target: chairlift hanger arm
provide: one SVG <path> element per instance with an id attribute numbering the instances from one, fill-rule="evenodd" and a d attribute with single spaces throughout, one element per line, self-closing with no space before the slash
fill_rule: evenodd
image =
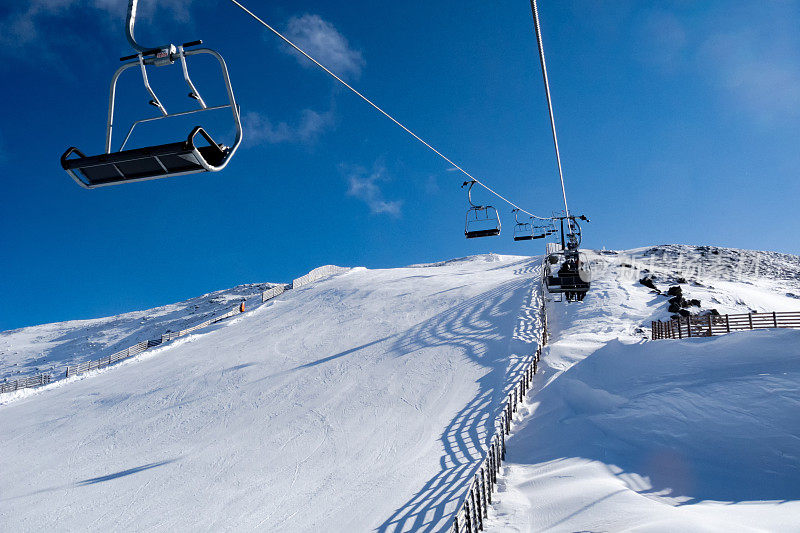
<path id="1" fill-rule="evenodd" d="M 202 40 L 196 40 L 184 43 L 181 46 L 185 48 L 197 46 L 204 44 Z M 157 48 L 159 49 L 152 49 L 141 52 L 140 53 L 143 57 L 147 57 L 153 55 L 155 55 L 163 49 Z M 137 58 L 139 54 L 134 54 L 126 56 L 120 58 L 120 61 L 126 61 L 131 60 Z"/>

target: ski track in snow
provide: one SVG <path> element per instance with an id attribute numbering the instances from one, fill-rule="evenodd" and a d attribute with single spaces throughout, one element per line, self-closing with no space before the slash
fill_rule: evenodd
<path id="1" fill-rule="evenodd" d="M 434 264 L 386 270 L 358 269 L 281 295 L 275 302 L 181 340 L 152 350 L 117 365 L 25 393 L 0 406 L 1 448 L 0 529 L 134 530 L 445 531 L 482 455 L 503 399 L 536 349 L 539 258 L 486 255 Z M 41 325 L 42 331 L 72 331 L 86 324 Z M 23 330 L 27 339 L 43 335 L 34 327 Z M 21 339 L 19 330 L 4 334 L 6 339 Z M 118 325 L 120 318 L 100 319 Z"/>

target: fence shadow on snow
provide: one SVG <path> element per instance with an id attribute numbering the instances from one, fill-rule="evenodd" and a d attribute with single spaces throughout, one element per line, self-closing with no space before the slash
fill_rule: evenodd
<path id="1" fill-rule="evenodd" d="M 492 369 L 478 381 L 479 390 L 475 397 L 457 413 L 440 436 L 445 451 L 440 461 L 441 471 L 424 484 L 417 494 L 396 510 L 377 530 L 382 533 L 392 531 L 439 531 L 452 529 L 452 522 L 469 488 L 469 484 L 485 457 L 490 441 L 497 431 L 496 421 L 504 409 L 504 400 L 534 359 L 538 345 L 535 333 L 539 328 L 540 293 L 537 276 L 527 277 L 536 272 L 536 268 L 519 268 L 515 273 L 527 279 L 508 282 L 490 292 L 472 298 L 456 307 L 417 326 L 397 340 L 392 349 L 404 354 L 432 347 L 457 345 L 464 348 L 468 356 L 476 362 Z"/>

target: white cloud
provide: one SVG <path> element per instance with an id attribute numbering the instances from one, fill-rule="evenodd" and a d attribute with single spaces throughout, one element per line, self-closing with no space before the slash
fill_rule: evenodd
<path id="1" fill-rule="evenodd" d="M 249 112 L 243 118 L 245 133 L 246 142 L 256 144 L 264 142 L 272 144 L 287 142 L 312 142 L 322 133 L 334 125 L 334 118 L 332 110 L 322 114 L 310 109 L 306 109 L 301 112 L 300 118 L 293 126 L 286 122 L 273 123 L 268 117 L 255 112 Z"/>
<path id="2" fill-rule="evenodd" d="M 307 14 L 300 17 L 293 17 L 289 20 L 285 33 L 288 38 L 325 66 L 341 77 L 349 75 L 358 78 L 365 64 L 362 54 L 358 51 L 351 48 L 343 35 L 339 33 L 334 26 L 317 15 Z M 298 53 L 292 48 L 282 45 L 282 49 L 295 56 L 300 64 L 306 67 L 315 67 L 309 60 Z"/>
<path id="3" fill-rule="evenodd" d="M 636 26 L 637 41 L 644 44 L 635 53 L 641 61 L 661 68 L 668 72 L 676 70 L 685 60 L 689 40 L 686 28 L 677 15 L 670 11 L 659 9 L 653 9 L 646 12 Z"/>
<path id="4" fill-rule="evenodd" d="M 683 9 L 647 9 L 634 24 L 634 38 L 640 47 L 635 54 L 643 63 L 656 67 L 665 73 L 689 77 L 689 83 L 705 82 L 720 95 L 715 100 L 726 107 L 757 123 L 767 124 L 786 117 L 794 119 L 800 116 L 800 40 L 796 31 L 800 18 L 790 3 L 782 2 L 760 3 L 758 9 L 745 5 L 715 7 L 711 5 L 690 15 Z"/>
<path id="5" fill-rule="evenodd" d="M 768 122 L 785 117 L 797 117 L 800 112 L 800 55 L 793 53 L 798 43 L 793 39 L 788 39 L 755 30 L 741 29 L 709 36 L 703 44 L 699 56 L 700 68 L 713 76 L 713 82 L 731 98 L 734 105 L 760 122 Z"/>
<path id="6" fill-rule="evenodd" d="M 33 0 L 26 2 L 16 2 L 14 7 L 4 17 L 0 18 L 0 46 L 9 49 L 17 49 L 34 44 L 40 46 L 58 44 L 58 36 L 44 28 L 61 18 L 82 12 L 83 16 L 93 16 L 85 10 L 97 11 L 114 20 L 115 24 L 108 28 L 122 33 L 124 28 L 123 23 L 127 13 L 128 0 Z M 157 8 L 172 18 L 184 21 L 188 20 L 190 7 L 195 0 L 163 0 L 157 4 L 154 0 L 146 0 L 139 3 L 137 14 L 138 18 L 151 19 Z"/>
<path id="7" fill-rule="evenodd" d="M 356 168 L 350 171 L 347 177 L 348 183 L 348 189 L 347 194 L 365 202 L 370 209 L 372 214 L 386 214 L 395 217 L 399 217 L 401 213 L 402 201 L 398 200 L 390 201 L 385 199 L 379 183 L 389 181 L 385 168 L 382 164 L 377 164 L 371 174 L 362 168 Z"/>

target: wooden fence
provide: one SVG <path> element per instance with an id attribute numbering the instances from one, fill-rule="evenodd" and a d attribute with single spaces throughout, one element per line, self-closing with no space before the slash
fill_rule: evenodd
<path id="1" fill-rule="evenodd" d="M 547 330 L 545 310 L 543 306 L 541 311 L 543 322 L 541 341 L 533 359 L 525 369 L 520 379 L 509 394 L 505 401 L 503 410 L 496 422 L 497 429 L 489 444 L 486 455 L 480 465 L 469 486 L 464 500 L 456 512 L 453 522 L 452 532 L 457 533 L 474 533 L 484 529 L 484 521 L 488 514 L 488 506 L 492 504 L 492 493 L 497 484 L 497 477 L 501 464 L 505 460 L 506 450 L 505 437 L 511 432 L 511 422 L 514 414 L 532 385 L 534 376 L 537 372 L 542 347 L 547 341 Z"/>
<path id="2" fill-rule="evenodd" d="M 682 317 L 666 321 L 653 321 L 651 327 L 651 336 L 652 340 L 661 339 L 678 339 L 696 337 L 706 337 L 725 334 L 735 331 L 769 328 L 789 328 L 800 329 L 800 312 L 769 312 L 760 313 Z"/>
<path id="3" fill-rule="evenodd" d="M 143 341 L 108 356 L 67 367 L 65 376 L 68 377 L 105 367 L 143 352 L 149 348 L 174 340 L 207 326 L 243 312 L 243 307 L 237 307 L 222 315 L 217 316 L 188 328 L 163 334 L 160 339 Z M 327 265 L 316 268 L 305 275 L 294 280 L 290 288 L 296 288 L 306 285 L 323 278 L 348 271 L 348 268 L 331 265 Z M 51 382 L 51 374 L 43 374 L 0 384 L 0 393 L 40 386 Z M 285 291 L 286 286 L 278 285 L 261 293 L 262 303 L 276 297 Z"/>
<path id="4" fill-rule="evenodd" d="M 189 334 L 197 330 L 212 324 L 231 317 L 241 313 L 241 308 L 237 306 L 230 311 L 222 315 L 217 316 L 188 328 L 173 332 L 164 333 L 161 337 L 161 342 L 167 342 Z"/>
<path id="5" fill-rule="evenodd" d="M 281 294 L 285 291 L 285 285 L 279 285 L 262 292 L 262 303 L 274 298 Z"/>
<path id="6" fill-rule="evenodd" d="M 13 381 L 0 383 L 0 393 L 5 393 L 27 388 L 32 388 L 50 383 L 51 379 L 51 374 L 39 374 L 39 375 L 23 378 Z"/>
<path id="7" fill-rule="evenodd" d="M 112 364 L 139 354 L 151 347 L 158 346 L 162 344 L 173 340 L 197 330 L 230 317 L 242 313 L 241 307 L 237 306 L 230 311 L 222 315 L 217 316 L 188 328 L 179 331 L 166 333 L 159 339 L 143 341 L 110 355 L 96 360 L 88 361 L 72 366 L 67 367 L 65 377 L 69 377 L 90 371 L 106 367 Z"/>
<path id="8" fill-rule="evenodd" d="M 345 272 L 349 270 L 349 268 L 332 265 L 324 265 L 309 272 L 309 273 L 294 280 L 293 279 L 292 288 L 296 289 L 303 286 L 311 283 L 320 279 Z"/>

